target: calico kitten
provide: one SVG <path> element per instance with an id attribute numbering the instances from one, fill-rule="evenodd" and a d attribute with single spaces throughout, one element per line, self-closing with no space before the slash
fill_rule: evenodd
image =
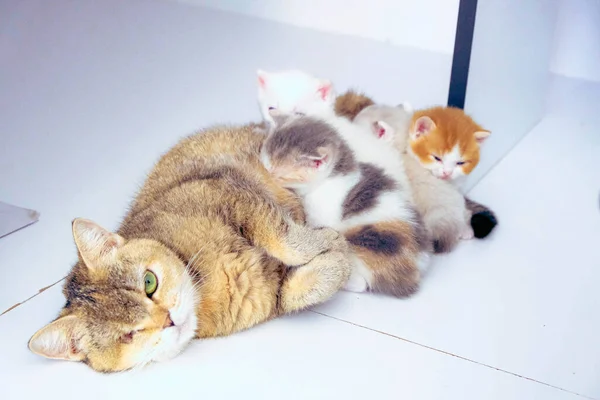
<path id="1" fill-rule="evenodd" d="M 458 108 L 438 106 L 423 110 L 418 110 L 414 112 L 409 130 L 410 139 L 409 144 L 409 153 L 415 157 L 422 165 L 438 178 L 446 180 L 455 180 L 468 174 L 479 164 L 480 152 L 480 146 L 489 136 L 491 132 L 484 129 L 462 110 Z"/>
<path id="2" fill-rule="evenodd" d="M 435 253 L 450 252 L 458 243 L 459 239 L 471 239 L 474 234 L 470 224 L 471 214 L 465 204 L 465 199 L 458 189 L 449 182 L 436 178 L 426 169 L 422 167 L 416 159 L 406 153 L 409 137 L 408 132 L 411 121 L 412 113 L 403 106 L 372 105 L 363 109 L 354 119 L 354 123 L 371 130 L 373 135 L 383 141 L 390 143 L 399 150 L 412 188 L 415 206 L 422 218 L 426 232 L 433 242 Z"/>
<path id="3" fill-rule="evenodd" d="M 249 126 L 239 127 L 216 127 L 184 139 L 161 158 L 150 174 L 117 232 L 113 233 L 88 220 L 76 219 L 73 223 L 73 235 L 80 258 L 66 279 L 63 291 L 66 303 L 58 318 L 35 333 L 29 342 L 29 348 L 35 353 L 49 358 L 84 362 L 97 371 L 109 372 L 125 370 L 176 356 L 194 337 L 203 338 L 228 335 L 283 314 L 299 311 L 327 300 L 346 283 L 351 271 L 345 239 L 331 228 L 313 229 L 303 225 L 304 215 L 299 197 L 277 184 L 260 163 L 259 151 L 265 137 Z"/>
<path id="4" fill-rule="evenodd" d="M 344 234 L 354 254 L 354 269 L 345 289 L 353 291 L 371 290 L 397 296 L 408 296 L 418 289 L 422 271 L 429 264 L 429 244 L 421 230 L 417 214 L 411 206 L 411 193 L 401 163 L 394 150 L 345 119 L 334 115 L 332 108 L 330 117 L 326 118 L 292 115 L 277 115 L 262 149 L 261 156 L 263 163 L 274 177 L 284 186 L 293 189 L 302 196 L 308 224 L 316 227 L 327 226 L 336 229 Z"/>

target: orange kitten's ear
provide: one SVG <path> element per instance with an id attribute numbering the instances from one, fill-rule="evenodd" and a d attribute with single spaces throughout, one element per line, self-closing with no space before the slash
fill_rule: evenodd
<path id="1" fill-rule="evenodd" d="M 259 87 L 264 88 L 266 87 L 267 77 L 268 79 L 268 74 L 267 72 L 260 69 L 258 70 L 257 71 L 257 75 Z"/>
<path id="2" fill-rule="evenodd" d="M 488 138 L 491 133 L 490 131 L 476 131 L 474 135 L 476 140 L 478 143 L 482 143 Z"/>
<path id="3" fill-rule="evenodd" d="M 333 96 L 333 85 L 330 81 L 326 80 L 321 80 L 319 83 L 317 90 L 317 93 L 320 99 L 326 101 L 331 100 Z"/>
<path id="4" fill-rule="evenodd" d="M 78 317 L 74 316 L 66 316 L 60 318 L 44 327 L 33 335 L 28 344 L 29 349 L 34 353 L 47 358 L 74 361 L 79 361 L 83 360 L 85 356 L 82 351 L 81 343 L 81 339 L 85 330 Z"/>
<path id="5" fill-rule="evenodd" d="M 92 221 L 80 218 L 76 218 L 72 224 L 73 236 L 77 247 L 82 258 L 86 265 L 91 268 L 103 265 L 112 261 L 116 256 L 117 249 L 123 245 L 125 241 L 120 235 L 110 232 Z"/>
<path id="6" fill-rule="evenodd" d="M 379 138 L 388 142 L 392 140 L 395 133 L 395 130 L 388 124 L 384 121 L 375 121 L 372 126 L 373 131 L 375 135 Z"/>
<path id="7" fill-rule="evenodd" d="M 410 135 L 413 140 L 420 137 L 426 135 L 436 128 L 434 121 L 430 117 L 424 116 L 417 119 L 414 123 L 411 129 Z"/>

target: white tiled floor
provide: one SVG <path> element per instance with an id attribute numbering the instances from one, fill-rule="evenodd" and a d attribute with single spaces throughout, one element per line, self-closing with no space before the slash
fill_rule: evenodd
<path id="1" fill-rule="evenodd" d="M 82 365 L 44 361 L 27 352 L 26 341 L 35 330 L 54 317 L 64 301 L 59 286 L 54 286 L 0 317 L 0 399 L 17 399 L 33 397 L 104 399 L 151 395 L 196 398 L 317 399 L 355 398 L 414 399 L 600 399 L 600 315 L 594 306 L 600 299 L 600 257 L 595 250 L 600 244 L 600 135 L 597 130 L 600 89 L 586 84 L 584 97 L 576 95 L 582 89 L 561 83 L 569 95 L 552 94 L 550 114 L 471 192 L 472 197 L 492 207 L 499 215 L 500 225 L 490 240 L 465 243 L 454 254 L 438 259 L 417 297 L 403 301 L 378 296 L 343 293 L 315 311 L 277 320 L 232 337 L 195 343 L 176 360 L 131 373 L 106 376 L 97 374 Z M 402 89 L 402 99 L 415 97 L 417 105 L 444 101 L 448 60 L 435 55 L 421 68 L 441 79 L 424 95 L 417 84 L 372 79 L 368 64 L 343 68 L 356 49 L 369 56 L 404 57 L 381 45 L 291 28 L 175 5 L 140 1 L 133 7 L 114 1 L 62 0 L 62 10 L 47 4 L 42 14 L 32 12 L 48 2 L 28 0 L 7 12 L 0 3 L 0 56 L 3 60 L 0 78 L 0 200 L 41 211 L 40 222 L 0 240 L 1 273 L 0 312 L 63 277 L 76 255 L 70 235 L 70 220 L 78 215 L 92 218 L 110 227 L 116 226 L 136 186 L 158 155 L 191 129 L 219 121 L 245 121 L 256 117 L 253 72 L 262 63 L 286 67 L 278 58 L 283 46 L 263 52 L 264 43 L 243 42 L 233 31 L 264 30 L 256 36 L 284 36 L 297 47 L 329 49 L 341 63 L 325 66 L 291 49 L 289 62 L 308 69 L 320 69 L 343 87 L 353 83 L 389 102 Z M 371 79 L 355 82 L 349 78 L 368 74 Z"/>

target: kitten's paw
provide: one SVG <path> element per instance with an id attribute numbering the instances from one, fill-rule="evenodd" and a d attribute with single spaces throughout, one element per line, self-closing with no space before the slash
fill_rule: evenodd
<path id="1" fill-rule="evenodd" d="M 343 288 L 346 291 L 360 293 L 368 291 L 368 284 L 365 278 L 357 272 L 353 271 L 350 276 Z"/>
<path id="2" fill-rule="evenodd" d="M 474 233 L 473 229 L 469 226 L 467 226 L 462 229 L 460 234 L 459 237 L 462 240 L 470 240 L 474 238 Z"/>

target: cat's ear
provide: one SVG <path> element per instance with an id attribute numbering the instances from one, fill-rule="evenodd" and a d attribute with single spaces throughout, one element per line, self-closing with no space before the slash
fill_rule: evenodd
<path id="1" fill-rule="evenodd" d="M 483 131 L 476 131 L 474 134 L 476 141 L 481 144 L 482 143 L 490 136 L 491 132 L 489 131 L 481 130 Z"/>
<path id="2" fill-rule="evenodd" d="M 108 231 L 92 221 L 82 218 L 78 218 L 72 221 L 73 236 L 78 250 L 83 260 L 88 267 L 92 268 L 110 263 L 116 257 L 117 249 L 122 246 L 125 242 L 124 238 L 117 234 Z"/>
<path id="3" fill-rule="evenodd" d="M 264 71 L 265 70 L 258 69 L 257 72 L 257 78 L 258 84 L 260 88 L 265 88 L 266 86 L 268 76 L 268 72 Z"/>
<path id="4" fill-rule="evenodd" d="M 308 167 L 319 170 L 324 168 L 328 163 L 330 159 L 329 153 L 329 149 L 325 147 L 318 147 L 316 154 L 312 155 L 308 155 L 304 156 L 304 160 Z"/>
<path id="5" fill-rule="evenodd" d="M 327 80 L 320 80 L 318 83 L 317 90 L 317 94 L 320 99 L 324 101 L 330 101 L 333 99 L 334 95 L 333 85 L 331 81 Z"/>
<path id="6" fill-rule="evenodd" d="M 395 133 L 395 130 L 388 124 L 384 121 L 375 121 L 372 126 L 373 132 L 379 139 L 384 140 L 388 142 L 392 140 Z"/>
<path id="7" fill-rule="evenodd" d="M 70 315 L 58 319 L 42 328 L 31 337 L 28 344 L 29 349 L 34 353 L 47 358 L 74 361 L 79 361 L 84 360 L 85 356 L 82 350 L 82 339 L 84 332 L 84 327 L 78 317 Z"/>
<path id="8" fill-rule="evenodd" d="M 422 116 L 415 121 L 410 132 L 411 139 L 415 139 L 421 137 L 428 134 L 436 128 L 434 121 L 430 117 L 426 116 Z"/>

